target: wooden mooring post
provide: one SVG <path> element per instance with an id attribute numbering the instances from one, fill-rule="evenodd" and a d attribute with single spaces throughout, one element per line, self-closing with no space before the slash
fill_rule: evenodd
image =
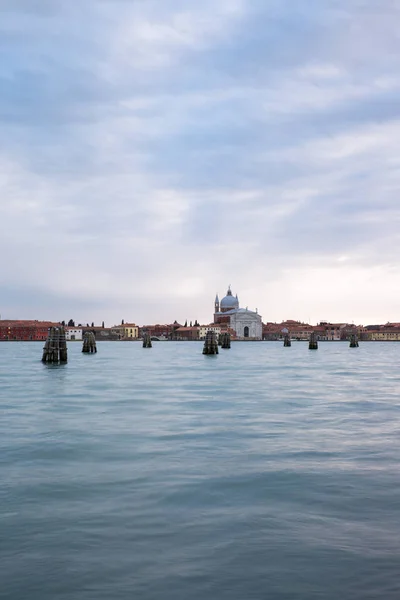
<path id="1" fill-rule="evenodd" d="M 357 337 L 355 334 L 352 334 L 350 340 L 350 348 L 355 348 L 359 347 L 359 345 Z"/>
<path id="2" fill-rule="evenodd" d="M 203 351 L 204 356 L 205 355 L 214 355 L 219 353 L 218 346 L 218 344 L 215 332 L 211 330 L 208 330 L 206 334 Z"/>
<path id="3" fill-rule="evenodd" d="M 48 364 L 63 364 L 67 363 L 67 347 L 64 327 L 51 327 L 49 330 L 48 336 L 43 349 L 42 362 Z"/>
<path id="4" fill-rule="evenodd" d="M 290 336 L 287 332 L 284 337 L 284 347 L 291 347 L 291 341 Z"/>
<path id="5" fill-rule="evenodd" d="M 221 334 L 221 345 L 222 349 L 230 349 L 231 347 L 231 337 L 229 333 L 225 333 Z"/>
<path id="6" fill-rule="evenodd" d="M 86 331 L 84 334 L 82 352 L 85 353 L 97 353 L 97 350 L 95 336 L 93 332 Z"/>
<path id="7" fill-rule="evenodd" d="M 310 334 L 309 343 L 309 349 L 311 350 L 318 349 L 318 343 L 317 338 L 315 332 L 313 332 Z"/>
<path id="8" fill-rule="evenodd" d="M 143 348 L 152 348 L 152 346 L 151 337 L 149 333 L 144 333 L 143 336 Z"/>

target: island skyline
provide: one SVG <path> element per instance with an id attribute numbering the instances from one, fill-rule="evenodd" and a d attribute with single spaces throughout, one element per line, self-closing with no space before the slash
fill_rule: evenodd
<path id="1" fill-rule="evenodd" d="M 208 331 L 212 331 L 218 336 L 226 333 L 234 341 L 278 341 L 287 338 L 299 341 L 308 341 L 313 333 L 318 341 L 335 342 L 348 341 L 352 338 L 367 341 L 400 342 L 400 322 L 389 322 L 382 324 L 375 324 L 333 323 L 329 321 L 322 321 L 315 325 L 289 319 L 280 323 L 260 322 L 260 330 L 252 328 L 249 321 L 244 321 L 242 325 L 219 317 L 225 313 L 215 313 L 213 322 L 205 323 L 194 321 L 180 323 L 176 320 L 171 323 L 157 323 L 141 325 L 122 319 L 120 324 L 107 326 L 104 321 L 99 325 L 94 322 L 80 323 L 72 319 L 68 321 L 8 320 L 0 320 L 0 342 L 35 341 L 45 341 L 51 328 L 63 327 L 68 342 L 82 341 L 86 332 L 93 334 L 96 341 L 139 341 L 147 335 L 156 340 L 165 341 L 195 341 L 204 340 Z M 246 317 L 247 310 L 243 309 L 242 315 Z"/>
<path id="2" fill-rule="evenodd" d="M 85 302 L 86 309 L 74 310 L 75 302 L 71 302 L 66 309 L 62 308 L 68 301 L 68 296 L 62 301 L 55 304 L 47 301 L 44 306 L 35 304 L 41 296 L 33 296 L 32 306 L 26 305 L 26 297 L 22 302 L 24 308 L 20 310 L 17 304 L 9 308 L 4 302 L 8 297 L 3 295 L 3 301 L 0 313 L 0 320 L 39 320 L 55 322 L 62 322 L 59 318 L 60 312 L 81 315 L 79 319 L 74 318 L 74 322 L 83 324 L 106 321 L 115 325 L 121 321 L 121 314 L 131 316 L 128 320 L 137 323 L 171 323 L 176 320 L 180 322 L 191 321 L 197 321 L 205 324 L 209 322 L 215 307 L 215 296 L 208 294 L 208 312 L 205 308 L 206 301 L 201 294 L 196 294 L 196 302 L 189 299 L 183 302 L 182 297 L 173 309 L 171 301 L 166 294 L 160 299 L 159 291 L 155 290 L 156 303 L 153 299 L 149 305 L 155 309 L 150 311 L 148 305 L 144 311 L 142 303 L 134 298 L 128 305 L 122 304 L 125 310 L 119 310 L 112 308 L 98 309 L 98 302 Z M 282 323 L 289 320 L 312 325 L 317 325 L 321 322 L 359 324 L 376 324 L 397 323 L 399 319 L 397 307 L 385 315 L 381 309 L 372 311 L 376 316 L 363 319 L 349 315 L 349 311 L 333 310 L 318 310 L 319 315 L 311 316 L 312 310 L 301 309 L 289 311 L 289 317 L 283 313 L 282 309 L 273 313 L 269 312 L 267 306 L 269 299 L 265 301 L 253 290 L 248 291 L 244 290 L 239 292 L 244 301 L 241 307 L 248 307 L 250 303 L 244 302 L 250 297 L 256 298 L 256 303 L 250 307 L 261 315 L 263 323 Z M 326 290 L 322 290 L 316 285 L 313 289 L 317 295 L 323 293 L 325 302 L 321 306 L 330 307 L 333 302 Z M 283 289 L 275 288 L 274 302 L 283 293 Z M 154 308 L 154 304 L 159 304 L 158 309 Z M 223 289 L 220 284 L 219 289 Z M 297 305 L 300 303 L 292 302 Z"/>

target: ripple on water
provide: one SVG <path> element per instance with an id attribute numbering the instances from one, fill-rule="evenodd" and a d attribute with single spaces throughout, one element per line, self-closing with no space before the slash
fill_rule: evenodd
<path id="1" fill-rule="evenodd" d="M 400 551 L 400 490 L 398 483 L 400 404 L 398 367 L 400 348 L 397 344 L 364 344 L 351 352 L 346 344 L 321 344 L 317 353 L 310 353 L 306 345 L 295 342 L 289 350 L 276 343 L 236 344 L 212 359 L 201 355 L 201 343 L 159 343 L 144 352 L 139 344 L 101 343 L 97 356 L 83 356 L 79 344 L 69 344 L 69 363 L 61 368 L 47 368 L 40 363 L 41 344 L 0 344 L 0 460 L 2 484 L 0 488 L 0 596 L 8 599 L 156 599 L 229 600 L 248 598 L 298 599 L 327 598 L 399 600 L 398 558 Z"/>

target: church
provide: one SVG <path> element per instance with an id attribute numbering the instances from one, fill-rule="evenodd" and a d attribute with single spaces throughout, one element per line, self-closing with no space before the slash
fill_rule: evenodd
<path id="1" fill-rule="evenodd" d="M 252 311 L 247 308 L 240 308 L 239 303 L 238 296 L 233 296 L 230 285 L 225 296 L 219 302 L 218 293 L 216 296 L 214 310 L 214 323 L 225 323 L 235 331 L 237 339 L 262 340 L 262 320 L 257 311 Z"/>

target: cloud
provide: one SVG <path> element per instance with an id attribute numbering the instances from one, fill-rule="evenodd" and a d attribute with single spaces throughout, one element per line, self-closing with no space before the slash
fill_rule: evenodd
<path id="1" fill-rule="evenodd" d="M 228 36 L 231 24 L 237 20 L 243 12 L 243 0 L 223 0 L 217 3 L 207 0 L 199 4 L 192 4 L 189 9 L 185 3 L 170 2 L 166 11 L 161 2 L 149 2 L 139 8 L 135 3 L 128 9 L 124 9 L 125 19 L 116 18 L 114 30 L 109 40 L 109 76 L 121 75 L 121 69 L 147 70 L 160 69 L 172 66 L 182 60 L 182 56 L 186 53 L 208 49 Z"/>
<path id="2" fill-rule="evenodd" d="M 3 2 L 0 27 L 0 126 L 0 255 L 1 314 L 5 317 L 72 318 L 85 322 L 95 320 L 148 322 L 193 319 L 210 321 L 215 291 L 223 293 L 229 281 L 245 306 L 257 307 L 266 321 L 286 318 L 373 321 L 399 320 L 393 298 L 398 294 L 399 210 L 397 197 L 400 118 L 398 106 L 400 54 L 396 25 L 400 10 L 394 2 L 361 0 L 300 1 L 294 5 L 276 0 L 201 2 L 177 0 L 52 2 L 43 0 Z"/>

